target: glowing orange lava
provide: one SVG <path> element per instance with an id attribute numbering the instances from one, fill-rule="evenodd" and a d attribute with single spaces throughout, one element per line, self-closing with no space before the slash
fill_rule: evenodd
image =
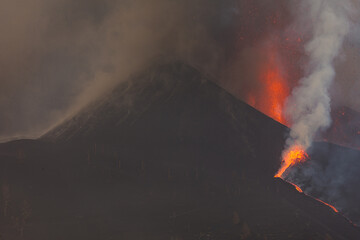
<path id="1" fill-rule="evenodd" d="M 339 212 L 335 207 L 319 199 L 315 198 L 314 199 L 322 203 L 323 204 L 324 204 L 331 208 L 333 211 L 338 212 Z"/>
<path id="2" fill-rule="evenodd" d="M 339 211 L 333 206 L 319 199 L 308 195 L 304 193 L 300 187 L 293 183 L 289 182 L 288 183 L 290 184 L 295 187 L 295 188 L 298 192 L 303 193 L 308 196 L 327 206 L 331 208 L 333 211 L 338 213 Z"/>
<path id="3" fill-rule="evenodd" d="M 276 47 L 270 47 L 264 50 L 264 62 L 260 69 L 258 77 L 261 83 L 262 87 L 260 91 L 253 90 L 248 93 L 247 100 L 248 104 L 259 110 L 265 114 L 269 116 L 275 120 L 285 125 L 288 125 L 284 116 L 283 111 L 284 103 L 286 99 L 289 95 L 289 89 L 287 85 L 287 82 L 284 76 Z"/>
<path id="4" fill-rule="evenodd" d="M 292 186 L 293 185 L 298 192 L 303 193 L 302 189 L 298 186 L 296 184 L 289 182 Z"/>
<path id="5" fill-rule="evenodd" d="M 277 177 L 282 178 L 286 170 L 290 167 L 296 164 L 307 160 L 308 159 L 308 155 L 307 154 L 304 150 L 302 146 L 298 145 L 295 145 L 288 149 L 283 157 L 282 163 L 280 168 L 274 177 Z"/>
<path id="6" fill-rule="evenodd" d="M 281 167 L 278 171 L 274 177 L 277 178 L 282 178 L 287 169 L 292 166 L 296 164 L 307 160 L 309 157 L 302 147 L 298 145 L 294 145 L 296 146 L 291 147 L 286 153 L 282 163 Z M 339 212 L 335 207 L 321 200 L 311 196 L 305 194 L 301 188 L 295 184 L 287 181 L 285 180 L 287 182 L 293 186 L 294 186 L 296 190 L 300 193 L 303 193 L 308 196 L 329 207 L 335 212 Z"/>

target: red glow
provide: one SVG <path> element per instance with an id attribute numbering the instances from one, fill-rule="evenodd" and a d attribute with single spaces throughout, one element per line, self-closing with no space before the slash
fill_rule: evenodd
<path id="1" fill-rule="evenodd" d="M 272 47 L 265 51 L 265 61 L 262 67 L 261 65 L 258 77 L 262 85 L 262 88 L 260 92 L 252 91 L 248 94 L 247 99 L 248 104 L 259 110 L 282 124 L 287 125 L 283 112 L 284 103 L 289 94 L 289 89 L 287 83 L 279 63 L 276 48 Z"/>

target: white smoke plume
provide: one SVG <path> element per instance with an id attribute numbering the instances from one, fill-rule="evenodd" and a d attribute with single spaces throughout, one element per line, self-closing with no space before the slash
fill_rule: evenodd
<path id="1" fill-rule="evenodd" d="M 290 134 L 287 140 L 283 156 L 284 161 L 279 171 L 276 176 L 282 176 L 286 168 L 292 165 L 287 157 L 291 151 L 299 146 L 306 151 L 311 145 L 315 135 L 319 131 L 326 129 L 331 123 L 330 111 L 331 109 L 329 89 L 335 77 L 334 61 L 339 54 L 345 38 L 348 34 L 350 29 L 351 0 L 338 1 L 336 0 L 307 0 L 302 2 L 300 18 L 298 22 L 307 23 L 310 28 L 311 38 L 305 46 L 305 52 L 308 58 L 308 64 L 305 70 L 306 76 L 299 81 L 299 85 L 293 90 L 291 96 L 288 98 L 285 109 L 286 114 L 291 123 L 291 127 Z M 303 16 L 307 16 L 305 20 Z"/>
<path id="2" fill-rule="evenodd" d="M 335 77 L 335 72 L 333 64 L 342 47 L 343 40 L 350 30 L 350 25 L 349 16 L 351 9 L 351 1 L 321 0 L 308 0 L 303 2 L 303 10 L 308 12 L 307 17 L 307 21 L 312 23 L 312 39 L 305 45 L 305 50 L 308 57 L 307 76 L 300 80 L 299 85 L 293 91 L 286 104 L 286 113 L 292 124 L 290 135 L 287 141 L 287 149 L 294 145 L 300 145 L 307 149 L 311 144 L 315 134 L 320 130 L 327 128 L 331 124 L 330 111 L 330 104 L 329 89 Z"/>

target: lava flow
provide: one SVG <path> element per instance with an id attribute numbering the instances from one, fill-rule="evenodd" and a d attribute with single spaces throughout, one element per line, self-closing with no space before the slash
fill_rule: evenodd
<path id="1" fill-rule="evenodd" d="M 319 199 L 308 195 L 304 193 L 302 189 L 300 187 L 293 183 L 289 182 L 288 183 L 292 185 L 293 185 L 298 192 L 303 193 L 308 196 L 327 206 L 330 207 L 333 211 L 338 213 L 339 211 L 333 206 Z"/>
<path id="2" fill-rule="evenodd" d="M 282 164 L 280 169 L 278 171 L 274 177 L 277 178 L 283 178 L 287 169 L 292 166 L 298 163 L 306 161 L 309 157 L 307 153 L 305 152 L 301 146 L 297 145 L 295 145 L 288 150 L 283 158 Z M 338 210 L 333 206 L 321 200 L 311 196 L 314 199 L 331 208 L 333 211 L 338 212 Z M 293 183 L 286 181 L 290 184 L 295 187 L 295 188 L 298 192 L 303 193 L 303 190 L 300 187 Z M 306 196 L 307 194 L 304 193 Z"/>
<path id="3" fill-rule="evenodd" d="M 287 182 L 294 186 L 297 191 L 301 193 L 303 193 L 302 189 L 300 187 L 293 183 L 289 182 Z"/>
<path id="4" fill-rule="evenodd" d="M 284 154 L 281 166 L 277 173 L 276 173 L 274 177 L 276 177 L 283 178 L 283 177 L 285 173 L 288 168 L 294 165 L 305 161 L 308 159 L 308 155 L 305 151 L 302 146 L 298 145 L 294 145 L 289 149 Z"/>
<path id="5" fill-rule="evenodd" d="M 324 204 L 331 208 L 333 211 L 338 212 L 339 212 L 335 207 L 319 199 L 315 198 L 314 199 L 322 203 L 323 204 Z"/>

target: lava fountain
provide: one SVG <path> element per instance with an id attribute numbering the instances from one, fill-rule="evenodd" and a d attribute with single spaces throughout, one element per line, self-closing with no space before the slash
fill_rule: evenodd
<path id="1" fill-rule="evenodd" d="M 259 81 L 261 84 L 262 88 L 260 92 L 250 91 L 247 96 L 247 101 L 251 106 L 255 108 L 277 121 L 285 125 L 288 125 L 283 113 L 283 109 L 286 98 L 289 96 L 289 90 L 286 79 L 282 70 L 281 63 L 277 48 L 274 46 L 269 46 L 264 53 L 264 61 L 260 69 L 258 77 Z"/>
<path id="2" fill-rule="evenodd" d="M 276 177 L 283 178 L 285 175 L 286 177 L 286 170 L 292 166 L 305 161 L 309 158 L 308 154 L 305 152 L 304 148 L 300 145 L 295 145 L 293 146 L 285 152 L 284 152 L 281 166 L 277 173 L 276 173 L 274 177 Z"/>

